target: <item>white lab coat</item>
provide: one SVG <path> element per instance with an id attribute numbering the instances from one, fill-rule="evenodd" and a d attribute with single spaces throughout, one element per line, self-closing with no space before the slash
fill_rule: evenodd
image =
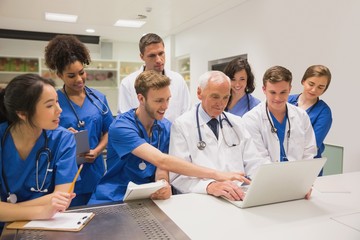
<path id="1" fill-rule="evenodd" d="M 165 69 L 164 72 L 166 76 L 170 78 L 171 82 L 170 86 L 171 96 L 168 109 L 165 114 L 165 118 L 172 122 L 179 116 L 191 108 L 191 103 L 189 90 L 183 77 L 179 73 L 175 72 Z M 119 88 L 118 107 L 118 113 L 123 113 L 128 111 L 139 106 L 139 102 L 137 96 L 134 85 L 137 77 L 139 75 L 144 71 L 144 67 L 142 67 L 137 71 L 132 73 L 122 80 Z"/>
<path id="2" fill-rule="evenodd" d="M 290 139 L 286 135 L 283 142 L 286 155 L 289 161 L 292 161 L 304 159 L 313 159 L 317 152 L 316 141 L 314 133 L 308 114 L 302 109 L 291 104 L 287 103 L 288 113 L 288 117 L 290 121 L 291 130 L 290 131 Z M 266 102 L 264 101 L 243 116 L 244 121 L 247 129 L 250 133 L 254 140 L 261 155 L 265 158 L 274 162 L 280 162 L 280 146 L 277 134 L 271 132 L 271 125 L 266 113 Z M 287 122 L 285 133 L 287 133 L 289 126 Z M 272 121 L 270 114 L 270 121 Z"/>
<path id="3" fill-rule="evenodd" d="M 233 128 L 237 133 L 240 139 L 240 144 L 234 147 L 230 147 L 226 145 L 221 129 L 219 128 L 219 138 L 218 140 L 199 113 L 199 125 L 201 132 L 202 138 L 206 143 L 206 148 L 200 151 L 197 147 L 199 139 L 196 117 L 196 107 L 176 119 L 171 128 L 169 154 L 174 155 L 192 163 L 221 171 L 234 172 L 243 172 L 247 175 L 251 176 L 259 165 L 265 163 L 266 160 L 261 158 L 251 137 L 246 129 L 241 117 L 228 113 L 226 115 L 233 126 Z M 193 192 L 200 193 L 206 193 L 207 186 L 214 179 L 203 179 L 191 177 L 170 173 L 170 180 L 172 185 L 178 190 L 183 193 Z M 237 143 L 238 139 L 234 139 L 232 143 Z M 199 111 L 203 111 L 200 105 Z M 223 130 L 225 132 L 226 125 Z"/>

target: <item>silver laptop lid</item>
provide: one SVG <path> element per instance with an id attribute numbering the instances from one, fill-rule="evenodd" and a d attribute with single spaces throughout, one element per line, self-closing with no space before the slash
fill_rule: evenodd
<path id="1" fill-rule="evenodd" d="M 246 193 L 246 196 L 239 207 L 243 207 L 242 208 L 286 201 L 299 199 L 303 199 L 312 186 L 320 171 L 327 159 L 325 158 L 318 158 L 316 159 L 273 163 L 261 165 L 253 176 L 252 181 Z"/>

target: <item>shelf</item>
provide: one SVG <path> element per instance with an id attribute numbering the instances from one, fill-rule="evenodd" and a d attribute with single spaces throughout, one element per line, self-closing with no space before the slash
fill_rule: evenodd
<path id="1" fill-rule="evenodd" d="M 143 63 L 141 62 L 120 62 L 120 80 L 124 79 L 125 77 L 134 72 L 140 69 L 141 66 L 143 66 Z"/>
<path id="2" fill-rule="evenodd" d="M 86 81 L 86 85 L 90 87 L 117 87 L 118 83 L 117 77 L 118 75 L 118 62 L 109 60 L 93 60 L 90 65 L 85 67 L 85 69 L 87 76 Z M 52 78 L 56 83 L 57 87 L 62 86 L 64 83 L 55 73 L 51 71 L 46 67 L 44 59 L 41 59 L 41 76 L 48 78 Z"/>
<path id="3" fill-rule="evenodd" d="M 180 57 L 179 56 L 176 60 L 177 69 L 178 73 L 182 75 L 188 86 L 190 87 L 190 72 L 191 74 L 190 67 L 190 56 L 188 55 Z"/>
<path id="4" fill-rule="evenodd" d="M 32 58 L 12 57 L 0 57 L 0 83 L 1 87 L 5 87 L 9 81 L 10 81 L 15 77 L 21 74 L 34 73 L 38 73 L 39 71 L 39 59 L 37 58 Z"/>
<path id="5" fill-rule="evenodd" d="M 87 86 L 97 89 L 107 96 L 109 105 L 112 112 L 116 114 L 117 110 L 118 88 L 121 79 L 138 70 L 144 64 L 141 62 L 121 62 L 117 60 L 95 60 L 93 59 L 90 65 L 85 68 L 87 76 L 86 83 Z M 18 57 L 0 56 L 0 87 L 4 88 L 12 79 L 21 74 L 30 73 L 36 73 L 46 78 L 50 78 L 54 80 L 57 88 L 61 88 L 64 83 L 57 75 L 54 71 L 50 71 L 45 64 L 45 58 Z"/>

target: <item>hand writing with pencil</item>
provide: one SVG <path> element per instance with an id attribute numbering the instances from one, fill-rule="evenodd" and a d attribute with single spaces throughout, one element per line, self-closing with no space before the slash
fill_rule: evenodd
<path id="1" fill-rule="evenodd" d="M 58 212 L 64 212 L 69 206 L 71 202 L 71 200 L 77 195 L 74 193 L 58 192 L 54 192 L 52 198 L 51 196 L 51 201 L 44 205 L 43 205 L 38 217 L 34 217 L 34 219 L 48 219 L 52 217 Z M 36 208 L 33 210 L 36 212 L 35 210 Z"/>
<path id="2" fill-rule="evenodd" d="M 74 191 L 74 187 L 80 173 L 83 167 L 83 164 L 81 164 L 72 182 L 68 191 L 68 193 L 72 193 Z"/>

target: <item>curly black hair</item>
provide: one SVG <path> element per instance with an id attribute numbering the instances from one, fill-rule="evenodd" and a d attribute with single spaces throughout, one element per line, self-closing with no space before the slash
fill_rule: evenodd
<path id="1" fill-rule="evenodd" d="M 89 65 L 91 61 L 89 50 L 87 48 L 79 39 L 72 35 L 58 35 L 51 40 L 50 40 L 48 44 L 45 49 L 45 63 L 48 68 L 58 73 L 62 74 L 66 66 L 75 62 L 78 61 L 85 65 Z"/>

